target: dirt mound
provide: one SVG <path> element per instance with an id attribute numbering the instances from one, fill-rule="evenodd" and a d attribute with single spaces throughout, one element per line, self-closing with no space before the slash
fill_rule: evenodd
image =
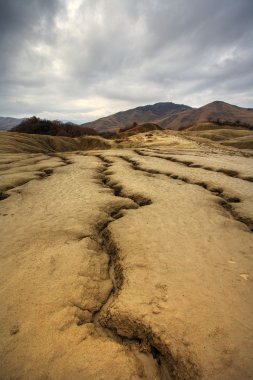
<path id="1" fill-rule="evenodd" d="M 119 134 L 121 137 L 125 137 L 135 135 L 135 134 L 149 132 L 157 130 L 162 131 L 163 129 L 158 125 L 154 123 L 149 123 L 139 124 L 135 122 L 132 126 L 120 129 Z"/>

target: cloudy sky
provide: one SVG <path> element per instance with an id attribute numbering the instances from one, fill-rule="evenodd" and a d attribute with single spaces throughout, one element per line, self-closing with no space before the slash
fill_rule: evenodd
<path id="1" fill-rule="evenodd" d="M 170 101 L 198 107 L 214 100 L 221 100 L 247 107 L 253 107 L 253 0 L 0 0 L 0 115 L 19 117 L 34 115 L 46 118 L 83 122 L 140 105 L 150 104 L 161 101 Z"/>

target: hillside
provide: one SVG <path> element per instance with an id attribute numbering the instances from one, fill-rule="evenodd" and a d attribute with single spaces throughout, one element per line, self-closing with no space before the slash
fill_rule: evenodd
<path id="1" fill-rule="evenodd" d="M 253 109 L 244 108 L 233 105 L 220 101 L 215 101 L 197 109 L 189 109 L 184 111 L 164 118 L 160 120 L 159 125 L 164 128 L 167 128 L 175 130 L 179 130 L 184 129 L 193 125 L 194 124 L 206 121 L 215 121 L 223 122 L 236 123 L 242 125 L 247 124 L 253 126 Z"/>
<path id="2" fill-rule="evenodd" d="M 44 135 L 9 132 L 2 132 L 0 135 L 0 154 L 4 154 L 7 152 L 12 154 L 17 153 L 50 153 L 66 151 L 86 150 L 99 149 L 103 149 L 110 148 L 111 145 L 109 141 L 97 136 L 83 136 L 76 138 L 67 137 L 63 136 L 50 136 Z"/>
<path id="3" fill-rule="evenodd" d="M 93 128 L 98 132 L 115 131 L 130 125 L 134 122 L 140 123 L 151 122 L 158 123 L 159 120 L 182 112 L 191 109 L 191 107 L 181 104 L 175 104 L 171 102 L 165 102 L 161 103 L 158 103 L 151 105 L 142 106 L 132 109 L 126 111 L 122 111 L 115 114 L 104 117 L 94 121 L 82 124 L 80 125 L 83 126 Z"/>
<path id="4" fill-rule="evenodd" d="M 16 126 L 21 123 L 23 119 L 21 119 L 10 117 L 0 117 L 0 131 L 3 131 L 8 130 Z"/>

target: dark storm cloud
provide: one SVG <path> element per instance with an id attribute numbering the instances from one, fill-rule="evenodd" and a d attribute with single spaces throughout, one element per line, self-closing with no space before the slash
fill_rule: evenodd
<path id="1" fill-rule="evenodd" d="M 251 47 L 253 38 L 253 0 L 137 0 L 21 0 L 0 1 L 0 41 L 1 55 L 0 68 L 1 72 L 0 107 L 0 114 L 12 114 L 37 113 L 41 115 L 84 120 L 97 117 L 110 112 L 142 104 L 168 100 L 198 106 L 213 100 L 219 99 L 245 106 L 252 106 L 252 74 L 253 52 Z"/>
<path id="2" fill-rule="evenodd" d="M 44 1 L 36 0 L 11 0 L 7 1 L 0 1 L 0 25 L 1 39 L 4 38 L 10 34 L 14 34 L 17 32 L 28 30 L 35 24 L 40 24 L 41 20 L 46 19 L 49 24 L 52 20 L 52 15 L 57 9 L 58 5 L 58 1 L 50 0 L 42 0 Z"/>
<path id="3" fill-rule="evenodd" d="M 5 65 L 12 65 L 16 59 L 15 53 L 26 47 L 26 44 L 34 43 L 37 39 L 42 40 L 46 40 L 50 39 L 54 21 L 54 16 L 59 8 L 59 2 L 55 0 L 42 0 L 44 1 L 36 0 L 7 0 L 9 1 L 0 0 L 0 37 L 1 59 L 1 68 Z"/>

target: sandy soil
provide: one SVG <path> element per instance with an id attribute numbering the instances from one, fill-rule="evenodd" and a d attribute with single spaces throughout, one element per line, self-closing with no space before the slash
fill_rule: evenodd
<path id="1" fill-rule="evenodd" d="M 1 315 L 0 324 L 0 379 L 12 379 L 66 380 L 73 379 L 130 379 L 253 379 L 252 269 L 253 241 L 253 181 L 252 158 L 242 156 L 240 151 L 206 148 L 182 138 L 173 137 L 169 145 L 158 143 L 136 148 L 64 153 L 51 155 L 36 153 L 2 154 L 0 158 L 1 187 L 0 220 L 1 225 L 0 288 Z"/>

